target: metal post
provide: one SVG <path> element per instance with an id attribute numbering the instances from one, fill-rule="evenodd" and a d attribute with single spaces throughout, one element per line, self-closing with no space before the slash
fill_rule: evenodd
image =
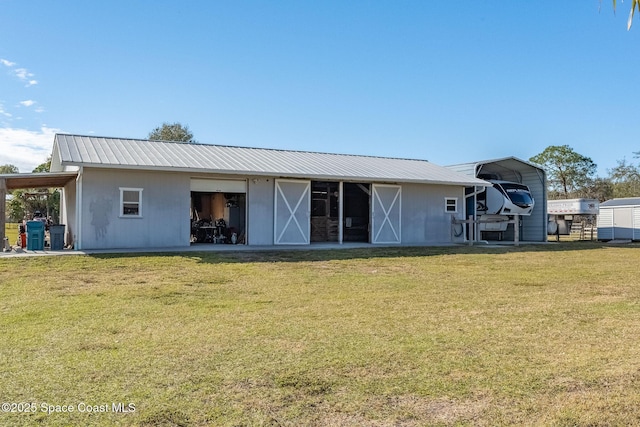
<path id="1" fill-rule="evenodd" d="M 479 232 L 478 233 L 479 228 L 477 220 L 478 220 L 477 209 L 477 191 L 475 191 L 475 185 L 474 188 L 474 196 L 473 204 L 474 208 L 473 219 L 474 220 L 473 227 L 473 241 L 478 242 L 480 237 Z"/>
<path id="2" fill-rule="evenodd" d="M 343 185 L 343 181 L 340 181 L 338 190 L 339 194 L 339 199 L 338 203 L 339 207 L 338 211 L 339 217 L 338 223 L 339 223 L 338 233 L 338 238 L 339 244 L 343 244 L 344 232 L 343 227 L 344 229 L 344 208 L 343 201 L 344 203 Z"/>
<path id="3" fill-rule="evenodd" d="M 514 242 L 515 246 L 519 246 L 520 235 L 519 222 L 519 215 L 515 213 L 514 218 Z"/>

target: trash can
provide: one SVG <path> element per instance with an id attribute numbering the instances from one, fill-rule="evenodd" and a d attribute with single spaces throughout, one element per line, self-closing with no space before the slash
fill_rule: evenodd
<path id="1" fill-rule="evenodd" d="M 52 225 L 49 227 L 50 239 L 50 250 L 60 250 L 64 249 L 64 242 L 65 224 L 58 224 L 56 225 Z"/>
<path id="2" fill-rule="evenodd" d="M 44 223 L 40 221 L 27 221 L 27 250 L 44 250 Z"/>

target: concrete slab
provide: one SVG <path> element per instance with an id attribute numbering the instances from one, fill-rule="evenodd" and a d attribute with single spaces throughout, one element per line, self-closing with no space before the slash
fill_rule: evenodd
<path id="1" fill-rule="evenodd" d="M 187 247 L 141 248 L 128 248 L 93 250 L 77 250 L 67 249 L 54 251 L 48 249 L 35 251 L 13 246 L 11 252 L 0 252 L 0 259 L 15 257 L 44 256 L 87 255 L 99 254 L 160 253 L 212 252 L 269 251 L 284 251 L 299 250 L 303 251 L 316 250 L 340 250 L 362 248 L 367 248 L 371 249 L 387 247 L 393 247 L 397 248 L 408 247 L 468 247 L 469 243 L 447 243 L 424 245 L 386 245 L 366 243 L 350 242 L 341 243 L 325 242 L 306 245 L 268 245 L 262 246 L 201 243 L 195 243 Z M 513 246 L 513 242 L 476 242 L 474 246 L 486 248 L 493 248 Z M 539 244 L 550 244 L 547 242 L 520 242 L 520 245 Z"/>

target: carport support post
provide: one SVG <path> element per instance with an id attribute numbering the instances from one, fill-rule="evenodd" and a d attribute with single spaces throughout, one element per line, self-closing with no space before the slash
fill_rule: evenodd
<path id="1" fill-rule="evenodd" d="M 514 218 L 514 242 L 515 246 L 519 246 L 520 235 L 519 224 L 519 215 L 515 213 Z"/>
<path id="2" fill-rule="evenodd" d="M 4 244 L 5 234 L 6 212 L 6 193 L 7 195 L 6 178 L 0 178 L 0 243 L 2 246 L 1 251 L 4 251 L 5 247 Z"/>
<path id="3" fill-rule="evenodd" d="M 344 189 L 343 185 L 343 181 L 340 181 L 338 190 L 339 194 L 339 200 L 338 204 L 339 208 L 338 215 L 339 213 L 339 219 L 338 238 L 339 244 L 343 244 L 344 232 L 343 228 L 344 226 L 344 205 L 343 207 L 344 200 L 343 189 Z"/>

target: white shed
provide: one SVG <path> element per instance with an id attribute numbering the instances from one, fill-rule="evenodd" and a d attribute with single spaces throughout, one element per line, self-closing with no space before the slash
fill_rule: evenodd
<path id="1" fill-rule="evenodd" d="M 640 198 L 617 198 L 601 203 L 597 222 L 598 230 L 598 240 L 604 241 L 617 239 L 628 240 L 640 240 Z"/>

